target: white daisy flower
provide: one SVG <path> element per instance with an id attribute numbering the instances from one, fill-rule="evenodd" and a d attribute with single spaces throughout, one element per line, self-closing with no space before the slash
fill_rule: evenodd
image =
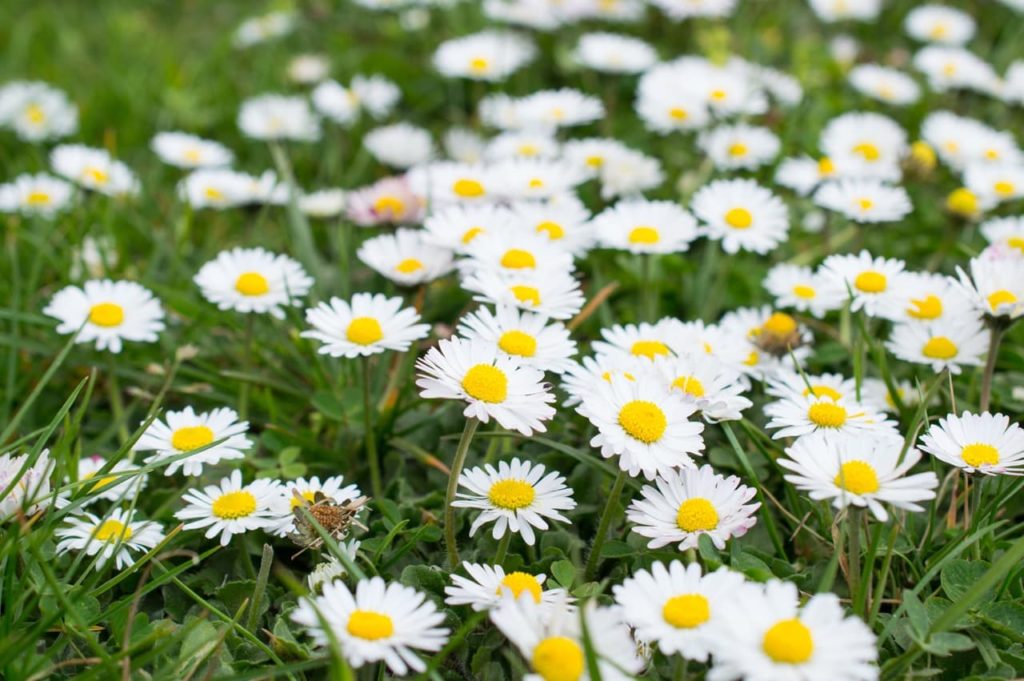
<path id="1" fill-rule="evenodd" d="M 601 168 L 612 159 L 628 154 L 632 151 L 616 139 L 608 138 L 584 138 L 567 140 L 562 147 L 562 156 L 577 167 L 595 177 L 599 174 Z"/>
<path id="2" fill-rule="evenodd" d="M 359 668 L 369 663 L 384 662 L 393 674 L 404 677 L 409 671 L 423 672 L 427 665 L 413 650 L 437 652 L 447 643 L 449 630 L 440 626 L 445 622 L 445 615 L 421 592 L 396 582 L 388 584 L 379 576 L 358 581 L 354 593 L 341 581 L 325 582 L 322 594 L 311 599 L 301 599 L 291 618 L 305 628 L 318 646 L 327 647 L 335 640 L 351 667 Z"/>
<path id="3" fill-rule="evenodd" d="M 280 523 L 276 533 L 281 537 L 295 531 L 295 509 L 302 503 L 299 498 L 310 504 L 315 503 L 318 494 L 340 505 L 359 499 L 363 495 L 356 484 L 345 484 L 344 477 L 336 474 L 321 481 L 317 475 L 308 479 L 301 477 L 295 480 L 282 482 L 279 496 L 274 506 Z"/>
<path id="4" fill-rule="evenodd" d="M 273 94 L 265 94 L 243 101 L 238 112 L 237 124 L 242 133 L 247 137 L 258 140 L 317 141 L 320 137 L 320 122 L 310 107 L 308 101 L 302 97 Z"/>
<path id="5" fill-rule="evenodd" d="M 454 127 L 447 130 L 442 137 L 442 142 L 445 152 L 451 160 L 461 163 L 470 164 L 479 163 L 483 158 L 485 142 L 482 136 L 466 128 Z"/>
<path id="6" fill-rule="evenodd" d="M 1000 164 L 986 163 L 972 163 L 967 166 L 963 177 L 965 187 L 977 196 L 982 208 L 989 209 L 1003 203 L 1016 200 L 1024 196 L 1024 163 L 1004 163 Z"/>
<path id="7" fill-rule="evenodd" d="M 492 179 L 499 192 L 497 196 L 503 200 L 514 201 L 530 200 L 553 201 L 574 191 L 577 186 L 586 180 L 586 174 L 567 161 L 555 159 L 525 158 L 513 158 L 494 164 L 491 168 Z"/>
<path id="8" fill-rule="evenodd" d="M 562 373 L 576 365 L 571 357 L 576 354 L 577 347 L 565 326 L 558 322 L 552 322 L 546 317 L 507 306 L 497 306 L 494 313 L 484 306 L 459 321 L 458 333 L 469 341 L 492 344 L 500 356 L 506 356 L 526 366 L 540 370 Z"/>
<path id="9" fill-rule="evenodd" d="M 139 192 L 139 182 L 133 171 L 125 164 L 113 158 L 107 151 L 76 144 L 68 144 L 55 147 L 50 154 L 50 164 L 55 173 L 85 188 L 105 195 L 119 197 L 134 195 Z"/>
<path id="10" fill-rule="evenodd" d="M 665 181 L 665 174 L 660 159 L 627 148 L 623 153 L 611 156 L 600 166 L 598 175 L 601 185 L 601 196 L 606 201 L 620 196 L 633 197 L 659 186 Z"/>
<path id="11" fill-rule="evenodd" d="M 364 136 L 363 145 L 375 159 L 386 165 L 401 169 L 405 169 L 431 160 L 434 154 L 434 144 L 428 130 L 403 122 L 373 129 Z"/>
<path id="12" fill-rule="evenodd" d="M 335 297 L 306 310 L 305 319 L 313 329 L 301 332 L 301 337 L 314 339 L 324 344 L 318 348 L 318 353 L 336 357 L 351 358 L 376 354 L 387 351 L 406 352 L 413 343 L 426 337 L 429 332 L 429 325 L 418 323 L 421 317 L 414 308 L 403 308 L 404 300 L 399 297 L 389 298 L 382 294 L 356 293 L 349 302 Z"/>
<path id="13" fill-rule="evenodd" d="M 708 675 L 708 681 L 737 681 L 756 678 L 760 681 L 874 681 L 880 677 L 876 662 L 878 653 L 874 634 L 859 618 L 846 616 L 837 596 L 830 593 L 814 594 L 801 608 L 798 590 L 794 583 L 772 580 L 764 585 L 748 582 L 738 588 L 731 599 L 724 601 L 721 615 L 710 634 L 714 642 L 712 649 L 714 666 Z M 844 3 L 855 6 L 862 3 Z"/>
<path id="14" fill-rule="evenodd" d="M 700 564 L 695 562 L 685 566 L 677 559 L 670 563 L 654 562 L 649 570 L 639 569 L 621 584 L 613 587 L 613 594 L 626 622 L 634 628 L 636 639 L 649 644 L 657 644 L 659 650 L 668 656 L 678 654 L 688 659 L 706 663 L 714 643 L 707 633 L 712 630 L 724 604 L 745 581 L 742 574 L 725 568 L 703 575 Z"/>
<path id="15" fill-rule="evenodd" d="M 960 89 L 995 95 L 998 92 L 1001 80 L 992 66 L 969 50 L 956 46 L 930 45 L 921 49 L 914 55 L 912 63 L 915 68 L 925 74 L 931 89 L 937 92 L 943 92 Z"/>
<path id="16" fill-rule="evenodd" d="M 600 330 L 604 341 L 594 341 L 591 346 L 600 362 L 603 358 L 619 356 L 624 357 L 642 358 L 650 360 L 665 356 L 671 356 L 675 353 L 672 346 L 675 341 L 676 320 L 666 317 L 653 324 L 644 322 L 638 324 L 618 325 Z"/>
<path id="17" fill-rule="evenodd" d="M 549 405 L 556 399 L 543 380 L 543 372 L 521 364 L 507 355 L 500 354 L 497 348 L 487 342 L 465 340 L 457 337 L 442 341 L 416 362 L 420 373 L 416 381 L 421 397 L 428 399 L 453 399 L 468 402 L 463 414 L 468 418 L 476 418 L 487 424 L 492 417 L 504 428 L 517 431 L 526 436 L 546 430 L 544 422 L 554 417 L 555 409 Z"/>
<path id="18" fill-rule="evenodd" d="M 326 560 L 318 564 L 314 568 L 307 576 L 307 585 L 310 593 L 322 593 L 323 585 L 340 579 L 347 574 L 347 569 L 344 563 L 333 555 L 329 555 Z M 355 562 L 361 542 L 353 539 L 346 542 L 338 542 L 338 547 L 351 561 Z"/>
<path id="19" fill-rule="evenodd" d="M 151 148 L 164 163 L 180 168 L 190 169 L 223 167 L 231 164 L 234 157 L 232 151 L 220 143 L 182 132 L 162 132 L 155 135 L 151 141 Z"/>
<path id="20" fill-rule="evenodd" d="M 496 540 L 501 539 L 507 530 L 521 535 L 524 541 L 531 546 L 535 543 L 535 529 L 548 530 L 548 520 L 566 523 L 570 520 L 560 512 L 574 509 L 577 503 L 572 499 L 573 491 L 565 485 L 565 478 L 556 472 L 545 473 L 545 467 L 515 458 L 509 462 L 501 461 L 496 468 L 490 464 L 463 471 L 459 477 L 459 489 L 451 506 L 458 508 L 480 509 L 470 528 L 470 537 L 482 526 L 493 522 L 492 537 Z"/>
<path id="21" fill-rule="evenodd" d="M 670 472 L 654 479 L 654 485 L 645 485 L 641 491 L 642 499 L 634 499 L 627 510 L 627 520 L 635 525 L 631 531 L 650 539 L 648 548 L 655 549 L 675 543 L 680 551 L 697 548 L 700 535 L 707 535 L 718 549 L 724 549 L 729 538 L 744 536 L 757 522 L 756 513 L 761 503 L 748 503 L 756 495 L 756 489 L 742 485 L 738 476 L 725 477 L 715 473 L 710 465 Z"/>
<path id="22" fill-rule="evenodd" d="M 50 480 L 55 464 L 49 457 L 49 451 L 44 449 L 39 454 L 32 466 L 27 466 L 30 454 L 14 455 L 8 452 L 0 456 L 0 490 L 6 490 L 11 487 L 10 491 L 0 500 L 0 522 L 6 521 L 19 511 L 29 516 L 40 510 L 51 493 Z M 18 482 L 10 487 L 16 477 Z"/>
<path id="23" fill-rule="evenodd" d="M 850 21 L 869 22 L 874 20 L 880 12 L 882 7 L 882 0 L 859 0 L 853 3 L 846 0 L 808 0 L 812 10 L 823 21 L 830 23 L 841 21 Z"/>
<path id="24" fill-rule="evenodd" d="M 95 564 L 96 570 L 100 569 L 113 559 L 116 570 L 121 570 L 134 564 L 133 552 L 145 552 L 159 544 L 164 538 L 164 532 L 157 522 L 136 520 L 133 512 L 115 508 L 102 518 L 87 512 L 68 517 L 66 521 L 68 525 L 55 530 L 55 536 L 60 539 L 55 549 L 59 555 L 72 550 L 83 551 L 89 556 L 100 555 Z"/>
<path id="25" fill-rule="evenodd" d="M 667 324 L 671 327 L 669 332 L 672 339 L 671 348 L 678 355 L 690 354 L 712 358 L 724 365 L 735 368 L 741 372 L 745 371 L 746 363 L 750 358 L 750 345 L 745 327 L 740 334 L 733 330 L 726 330 L 717 325 L 705 323 L 699 320 L 684 323 L 677 320 L 670 320 Z"/>
<path id="26" fill-rule="evenodd" d="M 821 147 L 827 157 L 847 175 L 854 177 L 871 178 L 884 181 L 897 181 L 901 178 L 900 162 L 909 149 L 906 132 L 892 118 L 876 113 L 852 112 L 845 113 L 830 120 L 820 134 Z"/>
<path id="27" fill-rule="evenodd" d="M 359 102 L 354 92 L 335 81 L 327 79 L 319 83 L 312 91 L 310 96 L 312 105 L 316 112 L 333 123 L 347 127 L 355 121 L 359 114 Z"/>
<path id="28" fill-rule="evenodd" d="M 82 286 L 68 286 L 56 293 L 42 313 L 60 320 L 56 331 L 61 334 L 76 334 L 75 343 L 86 343 L 95 342 L 96 349 L 118 353 L 122 350 L 123 341 L 152 343 L 157 340 L 159 332 L 164 330 L 164 312 L 160 302 L 149 290 L 134 282 L 103 279 L 85 281 Z"/>
<path id="29" fill-rule="evenodd" d="M 433 56 L 433 65 L 443 76 L 495 82 L 503 80 L 529 62 L 536 56 L 536 49 L 530 40 L 516 34 L 496 31 L 485 31 L 441 42 Z"/>
<path id="30" fill-rule="evenodd" d="M 636 253 L 666 253 L 687 251 L 691 242 L 698 237 L 697 221 L 679 205 L 671 201 L 654 201 L 643 199 L 627 199 L 618 202 L 595 217 L 591 224 L 601 246 Z"/>
<path id="31" fill-rule="evenodd" d="M 1024 162 L 1024 154 L 1018 146 L 1015 137 L 1008 131 L 996 130 L 975 119 L 959 116 L 947 111 L 937 111 L 929 114 L 922 123 L 921 132 L 922 139 L 933 147 L 942 161 L 953 169 L 960 171 L 975 163 L 1016 164 Z"/>
<path id="32" fill-rule="evenodd" d="M 730 365 L 743 373 L 764 378 L 794 368 L 794 363 L 800 366 L 810 355 L 813 335 L 793 317 L 783 312 L 778 312 L 767 306 L 756 308 L 737 308 L 724 315 L 719 325 L 722 332 L 732 337 L 743 349 L 743 361 Z"/>
<path id="33" fill-rule="evenodd" d="M 136 496 L 146 487 L 147 478 L 145 474 L 126 475 L 139 470 L 127 459 L 120 459 L 111 466 L 107 472 L 93 482 L 76 488 L 76 490 L 85 489 L 89 491 L 85 505 L 100 500 L 118 502 Z M 103 457 L 95 455 L 78 459 L 76 481 L 92 481 L 109 462 Z M 62 504 L 58 499 L 58 505 Z"/>
<path id="34" fill-rule="evenodd" d="M 965 411 L 960 416 L 949 414 L 933 424 L 921 438 L 921 448 L 942 461 L 970 473 L 978 472 L 989 475 L 1024 475 L 1024 430 L 1005 415 L 985 413 L 975 414 Z"/>
<path id="35" fill-rule="evenodd" d="M 773 439 L 788 437 L 801 437 L 819 431 L 858 435 L 894 432 L 894 425 L 883 414 L 875 412 L 869 405 L 856 401 L 855 396 L 842 396 L 837 399 L 832 397 L 830 392 L 820 391 L 815 387 L 814 392 L 803 395 L 789 395 L 765 406 L 764 413 L 771 418 L 766 428 L 779 430 L 773 435 Z"/>
<path id="36" fill-rule="evenodd" d="M 875 316 L 881 309 L 882 302 L 891 291 L 900 289 L 904 273 L 905 263 L 900 260 L 873 256 L 864 249 L 858 254 L 829 255 L 818 270 L 825 279 L 840 287 L 851 296 L 851 310 L 855 311 L 863 309 L 868 316 Z"/>
<path id="37" fill-rule="evenodd" d="M 669 83 L 646 81 L 650 84 L 644 87 L 646 75 L 642 78 L 638 98 L 635 105 L 636 113 L 650 131 L 663 135 L 675 132 L 702 129 L 710 122 L 711 116 L 707 106 L 697 94 L 689 92 L 682 92 L 671 87 Z"/>
<path id="38" fill-rule="evenodd" d="M 182 179 L 178 186 L 178 195 L 194 209 L 225 209 L 255 203 L 277 204 L 287 202 L 287 187 L 277 182 L 276 174 L 270 171 L 258 177 L 226 168 L 207 168 L 193 171 Z"/>
<path id="39" fill-rule="evenodd" d="M 514 227 L 543 236 L 557 246 L 577 256 L 583 256 L 592 245 L 594 240 L 592 225 L 588 222 L 590 213 L 581 202 L 574 198 L 567 201 L 549 202 L 523 201 L 511 205 L 511 223 Z"/>
<path id="40" fill-rule="evenodd" d="M 11 128 L 20 139 L 32 143 L 36 143 L 67 136 L 76 132 L 78 128 L 78 111 L 65 92 L 42 82 L 32 81 L 13 81 L 0 87 L 0 126 Z"/>
<path id="41" fill-rule="evenodd" d="M 235 248 L 227 251 L 221 251 L 215 259 L 205 263 L 193 279 L 204 297 L 220 309 L 248 313 L 269 314 L 279 319 L 285 318 L 284 308 L 288 306 L 298 306 L 314 282 L 298 262 L 285 255 L 272 253 L 260 248 Z"/>
<path id="42" fill-rule="evenodd" d="M 698 17 L 710 17 L 721 18 L 731 16 L 737 4 L 736 0 L 650 0 L 652 4 L 660 9 L 671 19 L 677 21 Z"/>
<path id="43" fill-rule="evenodd" d="M 980 226 L 981 233 L 990 244 L 995 245 L 1001 244 L 1007 247 L 1017 254 L 1024 256 L 1024 215 L 1019 216 L 994 218 L 987 221 Z"/>
<path id="44" fill-rule="evenodd" d="M 622 74 L 635 74 L 643 72 L 655 63 L 658 58 L 657 52 L 648 42 L 632 37 L 616 33 L 600 32 L 591 32 L 581 36 L 574 52 L 575 60 L 586 67 L 600 72 Z"/>
<path id="45" fill-rule="evenodd" d="M 908 194 L 902 187 L 894 187 L 875 180 L 842 179 L 835 182 L 826 182 L 814 193 L 814 200 L 817 205 L 836 212 L 855 222 L 862 223 L 871 223 L 892 222 L 902 219 L 912 212 L 913 208 Z"/>
<path id="46" fill-rule="evenodd" d="M 288 78 L 295 83 L 302 85 L 313 85 L 326 79 L 330 70 L 330 63 L 328 58 L 321 54 L 302 54 L 294 56 L 289 62 L 286 71 Z"/>
<path id="47" fill-rule="evenodd" d="M 196 413 L 190 405 L 181 411 L 168 411 L 163 420 L 154 419 L 133 447 L 133 451 L 153 451 L 157 453 L 145 459 L 147 464 L 168 462 L 165 475 L 172 475 L 180 468 L 185 476 L 200 476 L 204 465 L 214 465 L 222 461 L 244 459 L 246 451 L 254 444 L 247 436 L 249 422 L 239 421 L 237 412 L 229 408 L 218 408 L 208 412 Z M 181 456 L 203 448 L 203 450 L 192 455 Z"/>
<path id="48" fill-rule="evenodd" d="M 493 204 L 449 204 L 432 211 L 424 223 L 424 238 L 441 247 L 460 253 L 465 253 L 474 240 L 485 234 L 505 232 L 513 228 L 513 214 L 507 207 Z"/>
<path id="49" fill-rule="evenodd" d="M 883 380 L 872 378 L 865 378 L 861 387 L 862 399 L 865 403 L 874 405 L 881 411 L 894 414 L 898 412 L 893 394 Z M 924 391 L 917 385 L 908 380 L 894 381 L 895 393 L 905 407 L 913 407 L 920 403 L 924 396 Z M 933 396 L 931 402 L 936 403 L 939 396 Z"/>
<path id="50" fill-rule="evenodd" d="M 920 98 L 921 92 L 920 87 L 915 80 L 904 72 L 896 69 L 875 64 L 860 64 L 851 69 L 848 75 L 850 84 L 860 93 L 887 104 L 901 107 L 914 103 Z"/>
<path id="51" fill-rule="evenodd" d="M 563 404 L 568 407 L 577 405 L 590 396 L 600 382 L 610 382 L 615 376 L 630 381 L 636 381 L 638 376 L 642 377 L 651 373 L 646 359 L 616 353 L 597 357 L 583 357 L 580 362 L 567 370 L 560 378 L 562 388 L 570 395 Z"/>
<path id="52" fill-rule="evenodd" d="M 781 145 L 778 137 L 766 128 L 741 124 L 719 126 L 703 133 L 697 137 L 698 147 L 711 159 L 716 168 L 723 170 L 751 170 L 770 163 L 779 153 Z"/>
<path id="53" fill-rule="evenodd" d="M 516 130 L 502 133 L 488 141 L 482 154 L 488 161 L 500 161 L 517 158 L 528 159 L 536 158 L 541 159 L 553 159 L 559 156 L 560 146 L 558 141 L 549 130 Z"/>
<path id="54" fill-rule="evenodd" d="M 303 194 L 297 201 L 299 210 L 308 217 L 319 219 L 327 219 L 339 217 L 345 211 L 347 200 L 347 193 L 342 189 L 336 188 L 334 189 L 323 189 Z"/>
<path id="55" fill-rule="evenodd" d="M 952 374 L 960 374 L 962 366 L 980 366 L 988 350 L 989 344 L 988 335 L 980 322 L 961 317 L 925 325 L 904 323 L 895 325 L 885 347 L 897 357 L 913 363 L 929 365 L 937 373 L 947 368 Z"/>
<path id="56" fill-rule="evenodd" d="M 915 7 L 904 18 L 904 30 L 910 37 L 923 42 L 933 42 L 951 45 L 961 45 L 967 42 L 973 37 L 976 27 L 975 21 L 969 14 L 948 6 L 929 4 Z"/>
<path id="57" fill-rule="evenodd" d="M 381 119 L 391 114 L 401 98 L 401 91 L 397 84 L 382 75 L 376 74 L 367 75 L 356 74 L 349 83 L 350 91 L 361 109 L 375 119 Z"/>
<path id="58" fill-rule="evenodd" d="M 737 420 L 742 418 L 742 411 L 752 406 L 752 402 L 742 395 L 746 390 L 744 379 L 739 372 L 707 357 L 703 354 L 688 354 L 671 358 L 657 358 L 654 365 L 657 375 L 673 394 L 679 393 L 684 400 L 693 404 L 705 420 L 712 423 L 727 420 Z"/>
<path id="59" fill-rule="evenodd" d="M 275 11 L 262 15 L 248 18 L 239 25 L 233 35 L 233 41 L 236 47 L 244 48 L 286 35 L 293 31 L 297 23 L 297 14 L 292 11 Z"/>
<path id="60" fill-rule="evenodd" d="M 420 230 L 401 228 L 390 234 L 384 234 L 364 241 L 357 251 L 357 257 L 364 263 L 388 279 L 402 286 L 416 286 L 436 280 L 454 270 L 454 261 L 452 251 L 429 243 L 424 239 L 424 233 Z"/>
<path id="61" fill-rule="evenodd" d="M 423 197 L 433 209 L 451 203 L 486 203 L 498 200 L 504 187 L 498 184 L 494 166 L 480 164 L 468 164 L 446 161 L 438 161 L 414 167 L 406 176 L 412 191 L 417 195 Z"/>
<path id="62" fill-rule="evenodd" d="M 478 294 L 473 300 L 495 305 L 507 305 L 559 320 L 568 320 L 582 310 L 585 300 L 579 282 L 571 274 L 555 271 L 503 273 L 481 269 L 468 275 L 462 282 L 462 288 Z"/>
<path id="63" fill-rule="evenodd" d="M 896 322 L 927 323 L 938 321 L 958 320 L 971 315 L 972 301 L 954 282 L 952 278 L 934 273 L 905 272 L 901 277 L 898 287 L 893 288 L 881 302 L 879 316 Z"/>
<path id="64" fill-rule="evenodd" d="M 778 374 L 769 381 L 766 390 L 766 394 L 779 398 L 790 398 L 805 399 L 812 395 L 816 397 L 827 397 L 835 401 L 857 401 L 857 389 L 855 380 L 838 374 L 825 373 L 816 375 L 800 373 L 793 371 L 786 371 Z M 876 402 L 867 399 L 862 388 L 861 402 L 880 408 Z"/>
<path id="65" fill-rule="evenodd" d="M 604 458 L 618 457 L 618 467 L 633 477 L 643 474 L 650 481 L 657 475 L 670 476 L 676 468 L 692 468 L 696 466 L 690 455 L 699 455 L 705 450 L 702 435 L 704 423 L 689 420 L 697 408 L 655 381 L 631 381 L 623 377 L 614 376 L 610 381 L 595 384 L 593 392 L 576 409 L 599 430 L 590 442 L 592 447 L 599 447 Z"/>
<path id="66" fill-rule="evenodd" d="M 243 485 L 240 470 L 234 470 L 229 477 L 224 478 L 217 484 L 187 491 L 182 498 L 187 505 L 175 513 L 175 518 L 185 521 L 184 530 L 207 528 L 204 535 L 208 540 L 220 534 L 220 545 L 227 546 L 233 536 L 255 530 L 274 531 L 279 522 L 275 509 L 281 494 L 280 482 L 268 479 L 257 479 L 247 485 Z"/>
<path id="67" fill-rule="evenodd" d="M 10 183 L 0 184 L 0 213 L 18 213 L 28 216 L 40 216 L 46 218 L 53 218 L 60 212 L 68 209 L 73 199 L 74 189 L 71 184 L 45 173 L 19 175 Z"/>
<path id="68" fill-rule="evenodd" d="M 790 189 L 802 196 L 807 196 L 823 182 L 841 176 L 833 161 L 827 157 L 816 159 L 806 156 L 786 158 L 781 161 L 777 168 L 774 179 L 777 184 Z"/>
<path id="69" fill-rule="evenodd" d="M 847 300 L 847 293 L 845 288 L 839 286 L 836 281 L 816 273 L 807 267 L 781 263 L 772 267 L 765 278 L 764 287 L 775 299 L 776 307 L 788 307 L 820 318 L 829 312 L 841 308 Z"/>
<path id="70" fill-rule="evenodd" d="M 568 88 L 555 90 L 540 90 L 517 101 L 518 116 L 520 127 L 539 129 L 572 127 L 586 124 L 599 120 L 605 115 L 604 106 L 599 98 Z"/>
<path id="71" fill-rule="evenodd" d="M 778 197 L 752 180 L 716 180 L 703 187 L 694 195 L 691 205 L 693 212 L 704 225 L 710 238 L 721 241 L 725 253 L 734 254 L 741 250 L 746 250 L 761 254 L 767 253 L 786 240 L 789 227 L 789 216 L 787 207 Z"/>
<path id="72" fill-rule="evenodd" d="M 788 471 L 784 478 L 811 497 L 813 501 L 830 500 L 837 510 L 851 506 L 868 508 L 879 522 L 887 522 L 889 515 L 883 503 L 902 510 L 920 512 L 924 509 L 918 502 L 934 499 L 939 480 L 932 471 L 907 475 L 921 458 L 920 452 L 912 447 L 903 452 L 903 439 L 899 437 L 871 437 L 831 434 L 820 432 L 797 439 L 786 451 L 786 457 L 778 459 L 777 463 Z"/>
<path id="73" fill-rule="evenodd" d="M 573 268 L 573 256 L 558 243 L 553 242 L 544 235 L 516 230 L 501 232 L 485 232 L 474 238 L 464 251 L 468 257 L 459 262 L 460 270 L 465 274 L 480 272 L 492 272 L 502 274 L 561 272 L 571 272 Z"/>
<path id="74" fill-rule="evenodd" d="M 474 611 L 491 610 L 509 597 L 516 600 L 526 594 L 536 603 L 552 608 L 572 600 L 564 588 L 543 589 L 547 576 L 543 574 L 535 575 L 519 571 L 508 573 L 499 565 L 492 565 L 463 562 L 462 566 L 469 575 L 469 579 L 453 573 L 451 577 L 452 585 L 445 587 L 445 602 L 451 606 L 470 605 Z"/>

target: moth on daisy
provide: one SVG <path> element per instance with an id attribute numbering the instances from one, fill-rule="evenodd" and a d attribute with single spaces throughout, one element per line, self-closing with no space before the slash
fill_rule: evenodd
<path id="1" fill-rule="evenodd" d="M 272 253 L 260 248 L 237 248 L 220 252 L 215 259 L 204 264 L 194 278 L 204 297 L 222 310 L 232 310 L 244 313 L 268 314 L 282 320 L 285 315 L 283 308 L 299 304 L 313 284 L 313 280 L 298 262 L 285 255 Z"/>
<path id="2" fill-rule="evenodd" d="M 937 458 L 968 473 L 978 472 L 989 475 L 1024 475 L 1024 430 L 1005 415 L 987 413 L 975 414 L 965 411 L 961 415 L 949 414 L 931 426 L 921 438 L 922 449 Z"/>
<path id="3" fill-rule="evenodd" d="M 550 607 L 572 601 L 565 588 L 544 589 L 546 574 L 535 574 L 518 571 L 506 573 L 500 565 L 492 565 L 463 562 L 462 567 L 470 577 L 451 574 L 452 585 L 445 587 L 446 603 L 452 606 L 470 605 L 474 611 L 490 610 L 508 598 L 517 599 L 521 597 L 530 597 L 537 603 Z"/>
<path id="4" fill-rule="evenodd" d="M 746 250 L 761 254 L 768 253 L 787 238 L 789 226 L 789 214 L 786 205 L 767 189 L 750 180 L 739 179 L 735 180 L 716 180 L 702 188 L 694 195 L 691 206 L 694 213 L 704 226 L 709 237 L 721 241 L 725 253 L 734 254 L 741 250 Z"/>
<path id="5" fill-rule="evenodd" d="M 60 539 L 56 547 L 56 553 L 61 554 L 74 550 L 83 551 L 90 556 L 98 556 L 94 567 L 99 570 L 112 560 L 118 571 L 134 563 L 133 552 L 146 552 L 161 542 L 165 536 L 161 527 L 157 522 L 136 520 L 133 512 L 115 508 L 102 518 L 87 512 L 67 518 L 67 526 L 56 529 L 55 536 Z"/>
<path id="6" fill-rule="evenodd" d="M 119 353 L 125 342 L 156 342 L 159 332 L 164 331 L 164 313 L 161 303 L 149 290 L 133 281 L 88 280 L 81 286 L 69 286 L 57 292 L 42 312 L 59 320 L 57 332 L 63 334 L 77 333 L 75 343 L 94 343 L 96 349 Z"/>
<path id="7" fill-rule="evenodd" d="M 241 472 L 236 470 L 217 484 L 205 486 L 202 490 L 194 489 L 187 491 L 183 497 L 186 506 L 175 513 L 175 518 L 185 521 L 184 530 L 205 529 L 205 537 L 209 539 L 219 535 L 221 546 L 227 546 L 233 536 L 254 530 L 273 531 L 280 522 L 275 510 L 275 504 L 281 493 L 279 481 L 267 479 L 258 479 L 246 485 L 242 484 Z"/>
<path id="8" fill-rule="evenodd" d="M 276 532 L 281 536 L 285 536 L 295 531 L 295 509 L 303 504 L 303 500 L 308 504 L 313 504 L 317 501 L 318 495 L 335 505 L 344 505 L 360 498 L 362 493 L 356 484 L 345 484 L 344 477 L 340 475 L 327 477 L 322 482 L 317 475 L 308 479 L 301 477 L 295 480 L 283 482 L 280 489 L 281 493 L 275 505 L 275 510 L 281 523 Z"/>
<path id="9" fill-rule="evenodd" d="M 317 352 L 331 356 L 351 358 L 376 354 L 387 351 L 405 352 L 414 342 L 426 337 L 429 331 L 429 325 L 419 323 L 420 317 L 414 308 L 403 308 L 404 300 L 399 297 L 389 298 L 382 294 L 356 293 L 349 302 L 335 298 L 306 310 L 306 321 L 313 329 L 301 332 L 300 336 L 322 342 Z"/>
<path id="10" fill-rule="evenodd" d="M 498 305 L 494 312 L 484 307 L 462 318 L 457 331 L 467 340 L 493 344 L 501 355 L 505 355 L 527 366 L 543 371 L 562 373 L 576 365 L 571 359 L 576 353 L 576 343 L 570 337 L 570 333 L 563 324 L 549 320 L 545 317 L 508 306 Z"/>
<path id="11" fill-rule="evenodd" d="M 214 465 L 222 461 L 243 459 L 247 450 L 252 447 L 253 442 L 246 436 L 249 426 L 248 422 L 240 421 L 237 412 L 229 408 L 218 408 L 208 412 L 197 412 L 190 405 L 182 411 L 167 411 L 163 420 L 154 419 L 133 446 L 134 451 L 152 451 L 156 453 L 145 459 L 146 463 L 159 464 L 167 463 L 165 475 L 171 476 L 180 468 L 185 476 L 201 476 L 204 465 Z"/>

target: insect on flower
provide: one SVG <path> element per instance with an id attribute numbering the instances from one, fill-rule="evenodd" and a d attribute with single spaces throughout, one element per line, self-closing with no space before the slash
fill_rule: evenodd
<path id="1" fill-rule="evenodd" d="M 293 490 L 293 512 L 295 529 L 286 536 L 302 549 L 296 555 L 308 549 L 320 549 L 324 542 L 313 521 L 323 529 L 326 534 L 336 541 L 343 539 L 353 525 L 363 530 L 369 529 L 357 517 L 358 512 L 369 502 L 369 497 L 364 496 L 340 503 L 320 491 L 315 492 L 311 502 L 297 490 Z"/>

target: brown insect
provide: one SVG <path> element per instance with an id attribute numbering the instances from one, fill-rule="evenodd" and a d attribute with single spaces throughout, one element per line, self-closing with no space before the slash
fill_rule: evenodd
<path id="1" fill-rule="evenodd" d="M 293 488 L 293 495 L 296 501 L 293 510 L 295 530 L 288 535 L 289 539 L 302 548 L 296 555 L 300 555 L 304 550 L 321 548 L 324 542 L 313 523 L 309 519 L 310 515 L 327 534 L 337 541 L 342 540 L 353 526 L 366 530 L 367 528 L 356 516 L 369 500 L 366 496 L 340 503 L 318 491 L 314 495 L 312 503 L 297 490 Z M 308 511 L 309 517 L 303 510 Z"/>

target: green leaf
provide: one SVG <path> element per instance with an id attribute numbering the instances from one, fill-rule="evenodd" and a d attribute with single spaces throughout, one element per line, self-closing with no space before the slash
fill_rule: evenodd
<path id="1" fill-rule="evenodd" d="M 906 608 L 906 612 L 914 634 L 917 639 L 924 639 L 927 635 L 930 623 L 927 611 L 924 605 L 917 596 L 917 595 L 910 590 L 904 590 L 903 595 L 903 602 Z"/>
<path id="2" fill-rule="evenodd" d="M 558 583 L 562 587 L 569 589 L 575 580 L 577 573 L 575 565 L 570 560 L 559 560 L 552 564 L 550 569 L 553 577 Z"/>
<path id="3" fill-rule="evenodd" d="M 715 546 L 709 534 L 702 534 L 698 536 L 698 551 L 702 559 L 707 562 L 712 562 L 720 565 L 722 562 L 722 558 Z"/>
<path id="4" fill-rule="evenodd" d="M 952 632 L 942 632 L 931 635 L 926 641 L 920 642 L 922 649 L 931 654 L 942 656 L 947 656 L 954 652 L 960 652 L 972 649 L 976 646 L 968 635 Z"/>
<path id="5" fill-rule="evenodd" d="M 984 574 L 991 567 L 987 562 L 981 561 L 955 560 L 945 566 L 940 573 L 940 580 L 945 593 L 952 602 L 961 598 Z M 991 597 L 991 593 L 987 593 L 983 598 L 988 601 Z"/>
<path id="6" fill-rule="evenodd" d="M 1024 643 L 1024 606 L 1011 602 L 998 602 L 984 605 L 976 615 L 991 629 L 1018 642 Z"/>
<path id="7" fill-rule="evenodd" d="M 746 551 L 742 551 L 733 558 L 731 565 L 732 568 L 743 573 L 754 580 L 764 582 L 774 577 L 773 573 L 766 563 L 759 558 Z"/>
<path id="8" fill-rule="evenodd" d="M 631 546 L 625 542 L 616 540 L 608 540 L 601 549 L 601 556 L 611 558 L 619 558 L 631 556 L 635 554 L 636 550 Z"/>
<path id="9" fill-rule="evenodd" d="M 443 572 L 437 567 L 421 565 L 410 565 L 403 570 L 401 576 L 400 581 L 406 585 L 439 595 L 443 596 L 446 580 Z"/>

